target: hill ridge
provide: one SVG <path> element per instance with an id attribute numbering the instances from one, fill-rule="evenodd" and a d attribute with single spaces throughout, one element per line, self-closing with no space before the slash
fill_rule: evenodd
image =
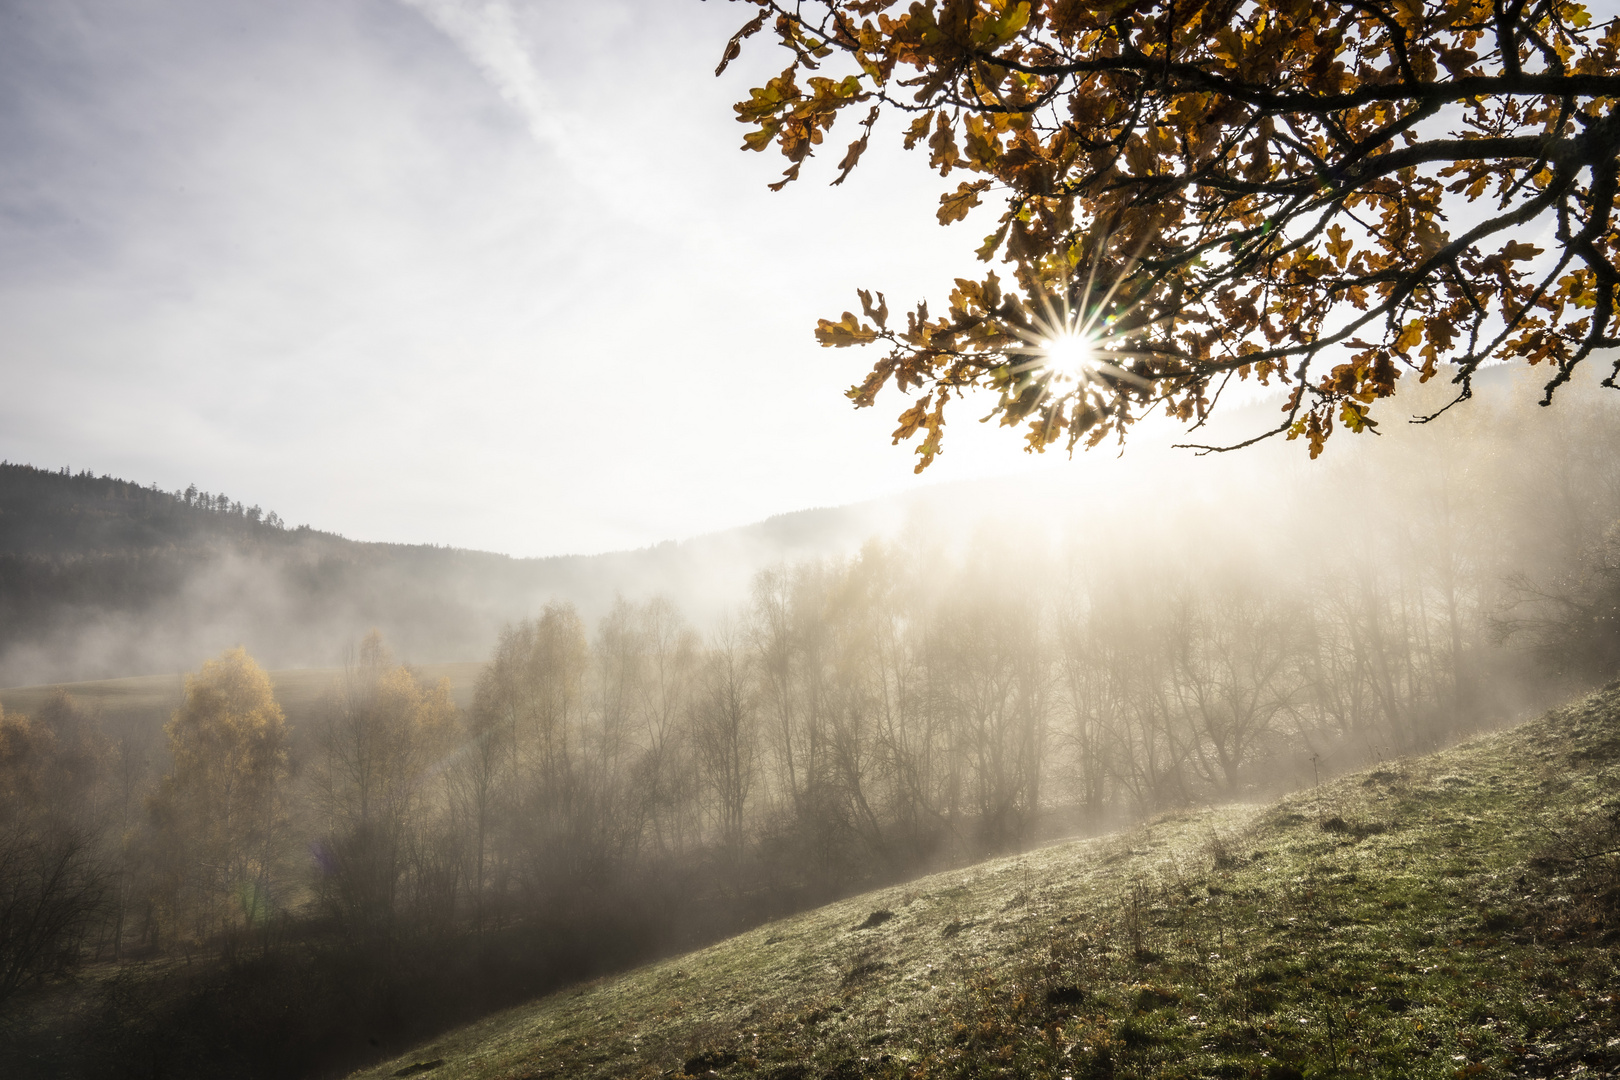
<path id="1" fill-rule="evenodd" d="M 550 599 L 575 603 L 589 620 L 604 614 L 620 594 L 665 593 L 701 621 L 744 592 L 758 566 L 855 546 L 870 534 L 867 509 L 822 507 L 776 515 L 761 522 L 632 550 L 534 557 L 436 545 L 357 540 L 304 525 L 292 529 L 253 508 L 203 493 L 173 493 L 86 471 L 71 473 L 0 462 L 0 687 L 90 681 L 187 669 L 225 648 L 240 644 L 273 668 L 324 667 L 339 662 L 344 648 L 375 626 L 409 659 L 425 663 L 468 661 L 487 657 L 503 625 L 536 614 Z"/>

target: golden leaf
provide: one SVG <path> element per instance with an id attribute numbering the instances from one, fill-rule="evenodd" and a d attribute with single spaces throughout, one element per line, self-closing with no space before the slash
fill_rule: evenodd
<path id="1" fill-rule="evenodd" d="M 1424 330 L 1423 319 L 1412 319 L 1404 327 L 1394 343 L 1394 348 L 1403 353 L 1408 352 L 1422 342 Z"/>
<path id="2" fill-rule="evenodd" d="M 940 224 L 944 225 L 965 218 L 969 211 L 979 204 L 981 194 L 990 187 L 992 182 L 988 180 L 981 180 L 970 182 L 962 181 L 956 192 L 943 194 L 940 198 L 940 207 L 936 214 Z"/>
<path id="3" fill-rule="evenodd" d="M 821 318 L 814 333 L 818 341 L 825 347 L 845 347 L 853 345 L 866 344 L 876 340 L 878 333 L 869 326 L 861 324 L 853 313 L 846 311 L 837 323 Z"/>

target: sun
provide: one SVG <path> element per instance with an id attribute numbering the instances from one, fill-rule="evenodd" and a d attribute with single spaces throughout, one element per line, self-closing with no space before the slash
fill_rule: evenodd
<path id="1" fill-rule="evenodd" d="M 1065 398 L 1095 386 L 1116 387 L 1121 382 L 1143 390 L 1151 390 L 1152 381 L 1122 366 L 1120 362 L 1152 357 L 1139 351 L 1120 333 L 1121 307 L 1114 300 L 1122 279 L 1117 280 L 1099 297 L 1094 297 L 1099 256 L 1095 257 L 1077 301 L 1066 263 L 1060 288 L 1050 289 L 1039 281 L 1030 283 L 1034 310 L 1026 318 L 1002 323 L 1001 328 L 1016 341 L 996 350 L 1017 360 L 997 369 L 1009 380 L 1021 376 L 1055 384 L 1054 392 Z M 1140 319 L 1138 330 L 1162 320 Z"/>
<path id="2" fill-rule="evenodd" d="M 1078 380 L 1091 372 L 1095 366 L 1091 345 L 1084 335 L 1070 332 L 1057 335 L 1041 342 L 1041 351 L 1044 365 L 1056 373 Z"/>

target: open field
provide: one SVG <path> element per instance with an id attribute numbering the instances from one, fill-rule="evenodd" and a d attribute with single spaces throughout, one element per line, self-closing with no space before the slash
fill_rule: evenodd
<path id="1" fill-rule="evenodd" d="M 356 1076 L 430 1075 L 433 1080 L 702 1075 L 841 1080 L 870 1076 L 1251 1077 L 1266 1080 L 1324 1076 L 1461 1077 L 1620 1075 L 1620 683 L 1520 727 L 1423 758 L 1389 763 L 1274 803 L 1169 814 L 1119 836 L 1057 845 L 880 891 L 767 925 L 715 946 L 496 1014 Z"/>
<path id="2" fill-rule="evenodd" d="M 116 730 L 159 730 L 183 700 L 185 675 L 166 674 L 61 684 L 0 689 L 0 705 L 8 712 L 35 714 L 58 689 L 66 690 L 81 707 Z M 326 695 L 340 684 L 343 668 L 280 669 L 269 672 L 276 699 L 296 732 L 302 721 L 314 719 Z M 470 708 L 482 661 L 421 665 L 414 668 L 425 683 L 432 685 L 442 678 L 450 678 L 452 698 L 461 709 Z"/>

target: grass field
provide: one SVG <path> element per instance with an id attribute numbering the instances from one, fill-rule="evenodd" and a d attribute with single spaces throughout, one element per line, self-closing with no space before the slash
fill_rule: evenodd
<path id="1" fill-rule="evenodd" d="M 68 692 L 80 706 L 115 730 L 159 730 L 183 700 L 185 675 L 168 674 L 62 684 L 0 689 L 0 706 L 8 712 L 35 714 L 59 688 Z M 343 668 L 279 669 L 270 673 L 276 698 L 294 731 L 317 717 L 326 695 L 340 684 Z M 417 665 L 418 676 L 430 685 L 445 677 L 450 679 L 453 700 L 463 709 L 470 707 L 482 662 Z"/>
<path id="2" fill-rule="evenodd" d="M 1620 685 L 1522 726 L 1427 757 L 1384 765 L 1269 804 L 1174 813 L 1114 837 L 1067 843 L 923 879 L 770 924 L 721 944 L 497 1014 L 356 1076 L 465 1080 L 700 1076 L 848 1080 L 858 1077 L 1222 1077 L 1273 1080 L 1336 1076 L 1458 1078 L 1620 1075 Z"/>

